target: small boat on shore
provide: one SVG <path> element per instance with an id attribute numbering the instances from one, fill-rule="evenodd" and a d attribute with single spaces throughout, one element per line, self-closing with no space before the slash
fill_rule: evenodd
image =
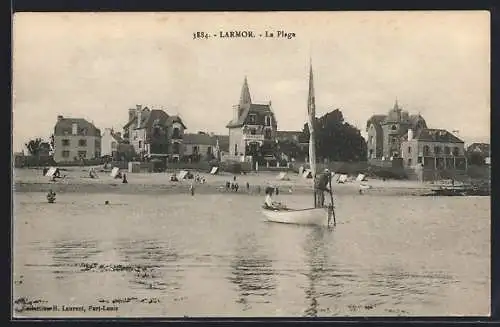
<path id="1" fill-rule="evenodd" d="M 329 221 L 329 213 L 327 208 L 316 208 L 294 209 L 284 209 L 276 210 L 265 208 L 261 210 L 266 217 L 268 221 L 282 223 L 290 224 L 327 226 Z"/>
<path id="2" fill-rule="evenodd" d="M 461 185 L 456 185 L 442 186 L 431 189 L 432 193 L 429 195 L 440 196 L 489 196 L 491 192 L 489 185 L 471 185 L 463 184 Z"/>

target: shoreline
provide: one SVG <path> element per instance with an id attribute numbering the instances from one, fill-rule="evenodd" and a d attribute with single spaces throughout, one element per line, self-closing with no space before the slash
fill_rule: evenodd
<path id="1" fill-rule="evenodd" d="M 44 183 L 30 182 L 15 182 L 13 192 L 18 193 L 45 192 L 51 190 L 57 193 L 78 193 L 87 194 L 91 193 L 135 194 L 151 195 L 190 194 L 190 183 L 182 182 L 175 184 L 122 184 L 121 182 L 105 184 L 103 183 L 96 184 L 84 183 L 68 183 L 48 182 Z M 258 186 L 252 186 L 247 190 L 245 186 L 240 186 L 238 192 L 226 191 L 224 187 L 220 185 L 216 185 L 208 184 L 194 184 L 195 194 L 214 194 L 221 193 L 233 195 L 245 195 L 264 196 L 264 189 L 266 185 L 261 186 L 259 194 Z M 388 186 L 383 188 L 375 187 L 363 191 L 363 195 L 390 196 L 422 196 L 429 193 L 429 188 L 415 188 L 393 187 Z M 288 186 L 278 185 L 279 195 L 307 195 L 312 193 L 311 187 L 303 186 Z M 333 185 L 334 195 L 359 195 L 359 188 L 356 184 Z"/>
<path id="2" fill-rule="evenodd" d="M 88 169 L 75 168 L 63 172 L 64 178 L 51 182 L 48 177 L 42 176 L 39 170 L 29 169 L 16 169 L 14 173 L 13 193 L 42 192 L 52 190 L 57 193 L 83 193 L 146 194 L 190 194 L 190 185 L 194 186 L 195 194 L 213 194 L 222 193 L 227 194 L 264 196 L 265 187 L 269 186 L 278 187 L 280 195 L 307 195 L 312 193 L 312 180 L 303 178 L 297 174 L 291 173 L 287 174 L 288 179 L 282 180 L 278 179 L 276 173 L 265 172 L 251 173 L 244 175 L 236 175 L 225 173 L 214 175 L 202 172 L 191 171 L 206 180 L 204 184 L 197 183 L 192 179 L 187 179 L 176 182 L 170 181 L 171 173 L 127 173 L 128 183 L 123 184 L 121 179 L 115 179 L 106 172 L 98 172 L 98 178 L 88 178 Z M 370 179 L 364 183 L 371 188 L 363 190 L 363 195 L 414 196 L 420 196 L 428 194 L 433 186 L 429 184 L 404 180 L 388 180 Z M 341 184 L 333 182 L 332 186 L 334 195 L 360 195 L 360 182 L 350 180 Z M 239 187 L 238 192 L 226 191 L 225 186 L 226 182 L 233 182 L 235 177 Z M 249 188 L 245 187 L 248 182 Z"/>

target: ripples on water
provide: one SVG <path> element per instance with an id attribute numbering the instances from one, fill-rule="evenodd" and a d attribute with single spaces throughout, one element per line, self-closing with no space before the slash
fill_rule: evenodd
<path id="1" fill-rule="evenodd" d="M 198 195 L 193 198 L 185 196 L 97 195 L 60 194 L 56 205 L 43 203 L 44 194 L 16 194 L 14 228 L 14 296 L 17 315 L 146 316 L 315 316 L 372 315 L 478 315 L 489 313 L 489 248 L 489 198 L 414 198 L 364 196 L 340 198 L 337 212 L 339 224 L 335 230 L 267 223 L 259 213 L 260 198 L 248 196 Z M 48 305 L 118 305 L 118 311 L 91 313 L 26 311 L 41 303 Z M 286 200 L 298 206 L 309 201 L 307 197 L 289 196 Z M 103 206 L 104 199 L 110 200 L 111 206 Z"/>

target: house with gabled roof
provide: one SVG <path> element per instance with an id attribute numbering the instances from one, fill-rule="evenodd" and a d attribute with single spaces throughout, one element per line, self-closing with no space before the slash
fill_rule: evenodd
<path id="1" fill-rule="evenodd" d="M 117 132 L 112 128 L 105 128 L 102 134 L 101 143 L 101 156 L 108 156 L 113 157 L 117 154 L 118 150 L 118 145 L 125 142 L 121 136 L 121 132 Z"/>
<path id="2" fill-rule="evenodd" d="M 409 129 L 406 135 L 401 138 L 401 152 L 404 166 L 411 168 L 421 167 L 425 170 L 464 170 L 468 167 L 465 154 L 464 143 L 461 139 L 444 129 L 439 129 L 423 128 L 414 133 L 412 129 Z"/>
<path id="3" fill-rule="evenodd" d="M 58 115 L 54 130 L 54 162 L 67 162 L 78 161 L 84 159 L 89 159 L 100 158 L 101 154 L 101 131 L 92 123 L 82 118 L 69 118 Z"/>
<path id="4" fill-rule="evenodd" d="M 254 103 L 251 98 L 247 78 L 245 77 L 241 91 L 239 103 L 238 105 L 233 106 L 233 118 L 226 126 L 229 130 L 229 157 L 243 157 L 248 156 L 274 159 L 273 147 L 276 139 L 277 121 L 271 106 L 271 102 L 265 103 Z"/>
<path id="5" fill-rule="evenodd" d="M 368 119 L 366 127 L 367 135 L 367 155 L 368 159 L 384 159 L 388 160 L 394 157 L 400 157 L 400 151 L 401 145 L 400 143 L 401 137 L 405 135 L 410 128 L 415 132 L 427 127 L 425 119 L 419 114 L 411 115 L 400 106 L 396 100 L 393 108 L 389 110 L 387 114 L 377 114 L 372 116 Z"/>
<path id="6" fill-rule="evenodd" d="M 179 160 L 182 155 L 183 145 L 182 147 L 184 131 L 186 127 L 182 120 L 179 116 L 175 115 L 170 116 L 165 111 L 157 109 L 151 109 L 146 106 L 136 105 L 137 108 L 129 109 L 128 123 L 123 126 L 123 137 L 125 141 L 133 145 L 135 152 L 143 158 L 158 156 L 167 158 L 174 161 Z"/>

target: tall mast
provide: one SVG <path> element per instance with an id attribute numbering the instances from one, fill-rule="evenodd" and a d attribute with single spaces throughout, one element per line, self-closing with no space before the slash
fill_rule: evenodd
<path id="1" fill-rule="evenodd" d="M 310 60 L 309 84 L 308 105 L 308 125 L 310 137 L 309 140 L 309 159 L 310 169 L 314 178 L 316 174 L 316 158 L 315 135 L 314 125 L 315 119 L 315 101 L 314 88 L 313 77 L 312 60 Z"/>

